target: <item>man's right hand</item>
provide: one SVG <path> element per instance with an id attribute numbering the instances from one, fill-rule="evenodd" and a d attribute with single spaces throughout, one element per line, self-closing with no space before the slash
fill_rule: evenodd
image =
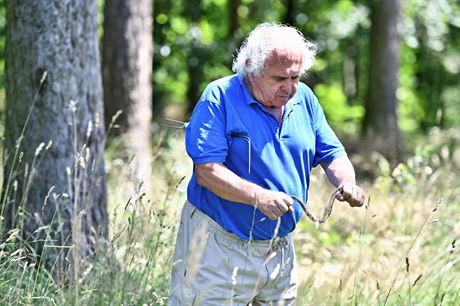
<path id="1" fill-rule="evenodd" d="M 275 220 L 280 217 L 285 213 L 289 211 L 291 214 L 293 211 L 293 199 L 288 195 L 282 192 L 275 191 L 269 190 L 263 189 L 265 190 L 259 190 L 255 195 L 255 204 L 258 209 L 265 215 L 272 220 Z"/>
<path id="2" fill-rule="evenodd" d="M 287 212 L 293 212 L 293 199 L 288 195 L 282 192 L 265 189 L 255 184 L 242 179 L 229 169 L 222 163 L 205 163 L 195 165 L 195 169 L 197 177 L 198 184 L 210 190 L 219 196 L 227 200 L 240 203 L 244 203 L 248 205 L 255 206 L 265 215 L 270 219 L 275 220 Z"/>

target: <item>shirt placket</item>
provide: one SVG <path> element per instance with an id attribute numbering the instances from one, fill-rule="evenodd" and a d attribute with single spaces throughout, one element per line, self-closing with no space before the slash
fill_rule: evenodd
<path id="1" fill-rule="evenodd" d="M 287 122 L 289 119 L 289 117 L 293 110 L 293 106 L 286 108 L 283 115 L 283 119 L 280 125 L 279 123 L 278 126 L 277 135 L 279 140 L 281 141 L 285 140 L 283 138 L 283 133 L 284 131 L 287 127 Z"/>

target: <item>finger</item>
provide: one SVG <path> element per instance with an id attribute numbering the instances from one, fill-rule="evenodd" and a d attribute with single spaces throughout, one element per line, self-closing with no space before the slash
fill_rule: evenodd
<path id="1" fill-rule="evenodd" d="M 289 205 L 288 205 L 285 203 L 279 203 L 281 204 L 277 205 L 277 207 L 283 214 L 289 210 Z"/>
<path id="2" fill-rule="evenodd" d="M 345 201 L 349 202 L 353 198 L 352 194 L 348 191 L 347 190 L 343 190 L 342 193 L 338 194 L 336 197 L 337 199 L 341 201 Z"/>
<path id="3" fill-rule="evenodd" d="M 343 185 L 338 187 L 336 197 L 337 200 L 341 201 L 345 201 L 349 203 L 351 207 L 362 206 L 364 202 L 364 193 L 360 187 L 356 185 L 350 184 L 345 184 Z"/>
<path id="4" fill-rule="evenodd" d="M 294 200 L 291 196 L 287 196 L 283 199 L 284 201 L 288 206 L 292 206 L 294 202 Z"/>
<path id="5" fill-rule="evenodd" d="M 358 206 L 362 206 L 364 203 L 364 199 L 365 199 L 364 195 L 360 194 L 358 197 L 357 202 L 358 200 Z"/>
<path id="6" fill-rule="evenodd" d="M 351 202 L 350 201 L 350 206 L 355 207 L 359 207 L 363 206 L 363 204 L 364 202 L 360 200 L 356 200 Z"/>
<path id="7" fill-rule="evenodd" d="M 275 220 L 283 215 L 283 213 L 278 209 L 277 208 L 273 208 L 270 215 L 271 216 L 270 218 L 271 220 Z"/>
<path id="8" fill-rule="evenodd" d="M 357 206 L 358 207 L 362 206 L 364 204 L 365 198 L 364 192 L 358 187 L 358 188 L 354 195 L 353 196 L 353 203 L 350 202 L 350 206 L 351 205 L 355 207 Z"/>
<path id="9" fill-rule="evenodd" d="M 275 220 L 277 217 L 272 208 L 273 207 L 263 207 L 265 208 L 261 209 L 262 213 L 270 219 L 273 220 Z"/>
<path id="10" fill-rule="evenodd" d="M 340 193 L 338 192 L 335 197 L 336 199 L 343 202 L 344 201 L 345 201 L 343 194 L 344 193 Z"/>
<path id="11" fill-rule="evenodd" d="M 274 213 L 273 209 L 269 208 L 265 208 L 261 210 L 264 215 L 268 217 L 268 218 L 272 220 L 276 220 L 277 218 L 276 214 Z"/>
<path id="12" fill-rule="evenodd" d="M 287 210 L 283 212 L 290 212 L 290 213 L 294 212 L 294 208 L 293 207 L 294 201 L 292 197 L 291 196 L 287 196 L 283 199 L 285 204 L 286 204 L 286 208 Z"/>
<path id="13" fill-rule="evenodd" d="M 293 213 L 294 212 L 293 203 L 294 205 L 294 200 L 290 197 L 288 197 L 287 207 L 288 210 L 286 210 L 290 213 Z"/>
<path id="14" fill-rule="evenodd" d="M 344 199 L 348 201 L 349 200 L 357 199 L 359 194 L 362 193 L 361 188 L 355 185 L 347 184 L 342 187 L 342 192 Z"/>
<path id="15" fill-rule="evenodd" d="M 353 207 L 360 206 L 360 200 L 354 198 L 349 201 L 350 205 L 351 206 Z"/>
<path id="16" fill-rule="evenodd" d="M 336 196 L 335 198 L 340 201 L 346 201 L 349 195 L 349 193 L 348 189 L 349 189 L 346 185 L 342 185 L 338 187 L 336 191 Z"/>
<path id="17" fill-rule="evenodd" d="M 354 193 L 355 189 L 353 185 L 350 185 L 346 184 L 348 185 L 343 185 L 342 188 L 342 194 L 346 197 L 350 196 Z"/>
<path id="18" fill-rule="evenodd" d="M 362 201 L 364 197 L 364 193 L 360 187 L 356 186 L 355 190 L 354 188 L 353 197 L 358 201 Z"/>
<path id="19" fill-rule="evenodd" d="M 282 216 L 284 213 L 285 212 L 287 211 L 287 207 L 285 207 L 285 211 L 282 210 L 284 209 L 279 206 L 275 206 L 272 210 L 273 213 L 278 217 Z"/>
<path id="20" fill-rule="evenodd" d="M 293 212 L 295 210 L 291 207 L 294 203 L 294 199 L 293 199 L 289 196 L 287 194 L 283 194 L 283 201 L 277 205 L 278 208 L 283 214 L 289 211 L 289 212 Z"/>

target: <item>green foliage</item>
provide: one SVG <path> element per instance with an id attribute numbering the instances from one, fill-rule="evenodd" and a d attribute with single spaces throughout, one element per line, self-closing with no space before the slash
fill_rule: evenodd
<path id="1" fill-rule="evenodd" d="M 416 124 L 422 131 L 426 131 L 435 126 L 443 128 L 450 128 L 459 124 L 458 117 L 451 114 L 460 112 L 458 75 L 460 71 L 460 51 L 458 42 L 460 37 L 460 10 L 456 1 L 444 0 L 442 1 L 412 1 L 408 4 L 403 3 L 402 39 L 405 44 L 402 51 L 401 89 L 399 98 L 402 103 L 402 127 L 413 131 Z"/>
<path id="2" fill-rule="evenodd" d="M 399 125 L 403 132 L 412 133 L 418 130 L 420 120 L 423 118 L 425 113 L 422 106 L 418 102 L 416 87 L 417 80 L 415 75 L 416 65 L 416 57 L 412 49 L 408 45 L 403 45 L 401 55 L 401 64 L 399 74 L 399 78 L 400 86 L 396 92 L 399 102 L 398 106 L 399 120 Z"/>
<path id="3" fill-rule="evenodd" d="M 347 99 L 341 87 L 337 84 L 328 85 L 324 84 L 320 84 L 315 87 L 315 92 L 327 116 L 328 122 L 338 131 L 343 133 L 348 132 L 358 125 L 364 113 L 363 107 L 359 105 L 351 105 L 347 104 Z M 357 132 L 355 129 L 353 132 Z"/>
<path id="4" fill-rule="evenodd" d="M 155 65 L 154 72 L 155 102 L 159 110 L 169 103 L 195 103 L 196 96 L 189 95 L 190 87 L 197 86 L 199 93 L 209 81 L 231 73 L 231 62 L 237 48 L 246 34 L 257 24 L 263 21 L 283 22 L 286 12 L 285 2 L 271 1 L 242 0 L 237 11 L 240 24 L 238 30 L 232 37 L 228 37 L 229 17 L 228 1 L 208 0 L 185 2 L 183 6 L 173 6 L 168 2 L 160 0 L 155 2 Z M 447 128 L 460 125 L 459 118 L 456 114 L 460 112 L 460 88 L 457 81 L 460 68 L 460 13 L 455 1 L 447 0 L 431 2 L 418 1 L 402 2 L 400 71 L 399 75 L 400 85 L 397 92 L 399 125 L 404 133 L 411 135 L 420 131 L 425 132 L 433 126 Z M 364 111 L 361 107 L 366 99 L 368 76 L 369 31 L 370 27 L 368 1 L 343 1 L 296 1 L 294 8 L 294 25 L 318 45 L 318 61 L 304 80 L 317 92 L 328 116 L 337 131 L 359 132 Z M 199 44 L 193 37 L 193 32 L 201 34 Z M 201 73 L 189 73 L 198 69 Z"/>
<path id="5" fill-rule="evenodd" d="M 419 140 L 419 144 L 415 148 L 414 153 L 405 163 L 401 163 L 392 170 L 383 158 L 379 159 L 380 170 L 381 174 L 377 181 L 378 185 L 385 186 L 384 191 L 395 195 L 419 197 L 424 197 L 427 193 L 437 197 L 443 197 L 446 190 L 454 190 L 458 188 L 459 180 L 456 173 L 460 168 L 460 134 L 458 129 L 454 129 L 443 131 L 436 129 L 432 129 L 427 139 Z"/>
<path id="6" fill-rule="evenodd" d="M 278 21 L 283 5 L 281 1 L 266 2 L 260 1 L 242 1 L 238 11 L 240 18 L 248 17 L 247 22 L 241 23 L 237 33 L 231 36 L 228 32 L 229 18 L 228 1 L 204 0 L 202 1 L 184 1 L 173 6 L 167 1 L 156 1 L 154 17 L 154 37 L 155 41 L 154 58 L 154 70 L 153 81 L 155 97 L 155 113 L 159 113 L 163 107 L 171 103 L 195 104 L 199 97 L 193 91 L 201 92 L 210 81 L 231 74 L 231 66 L 236 49 L 246 34 L 257 24 L 263 21 Z"/>

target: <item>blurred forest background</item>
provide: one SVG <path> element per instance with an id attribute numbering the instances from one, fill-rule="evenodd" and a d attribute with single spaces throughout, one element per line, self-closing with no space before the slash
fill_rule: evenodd
<path id="1" fill-rule="evenodd" d="M 246 35 L 260 22 L 274 22 L 294 25 L 319 48 L 316 63 L 302 81 L 308 84 L 318 97 L 330 124 L 345 144 L 369 199 L 365 208 L 356 210 L 337 204 L 329 221 L 320 227 L 305 219 L 295 231 L 299 268 L 299 305 L 460 305 L 460 256 L 455 244 L 460 234 L 460 2 L 456 0 L 233 0 L 54 0 L 33 2 L 0 0 L 0 128 L 2 156 L 0 268 L 0 304 L 159 305 L 167 305 L 170 268 L 179 215 L 192 165 L 184 152 L 182 122 L 187 121 L 203 89 L 210 81 L 231 74 L 231 63 Z M 321 172 L 314 170 L 309 200 L 312 210 L 320 213 L 332 191 Z"/>

